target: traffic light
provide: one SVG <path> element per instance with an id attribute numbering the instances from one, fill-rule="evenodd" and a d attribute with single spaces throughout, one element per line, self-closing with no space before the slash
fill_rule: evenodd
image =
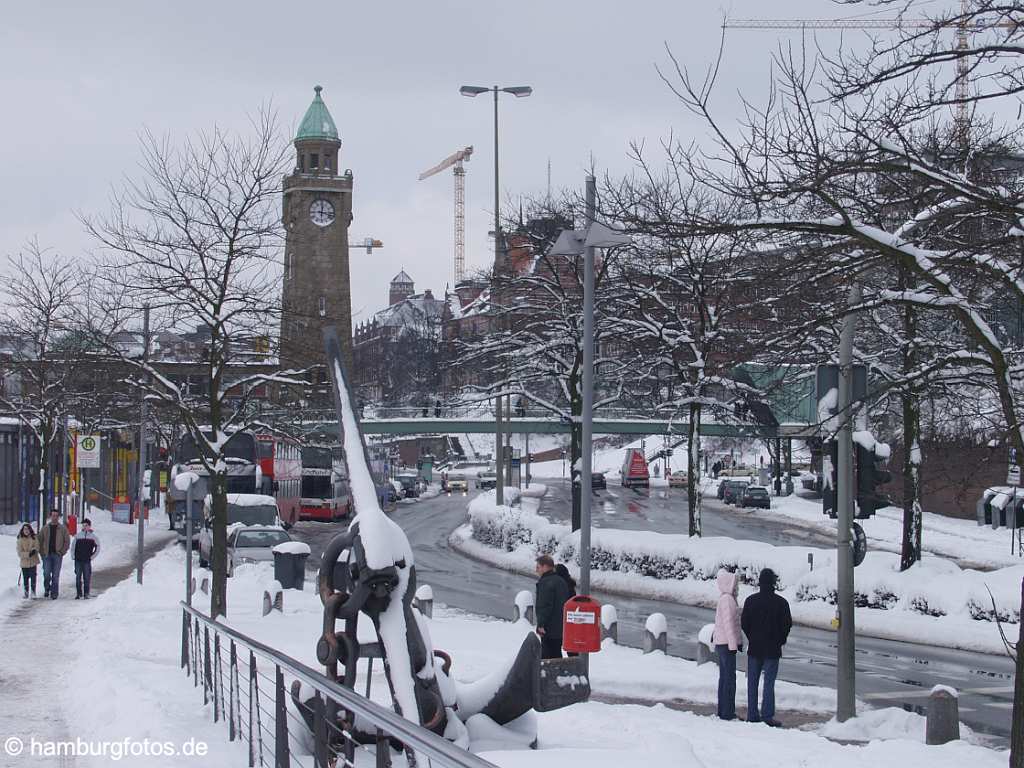
<path id="1" fill-rule="evenodd" d="M 823 513 L 834 519 L 837 519 L 837 505 L 836 501 L 838 454 L 838 444 L 835 440 L 825 443 L 823 447 L 821 488 L 823 503 Z"/>
<path id="2" fill-rule="evenodd" d="M 856 519 L 866 519 L 872 516 L 877 510 L 891 505 L 891 501 L 887 494 L 880 492 L 878 487 L 889 483 L 892 478 L 892 473 L 878 465 L 881 460 L 875 453 L 873 449 L 868 449 L 858 443 L 855 445 L 856 455 L 856 500 L 857 506 Z"/>

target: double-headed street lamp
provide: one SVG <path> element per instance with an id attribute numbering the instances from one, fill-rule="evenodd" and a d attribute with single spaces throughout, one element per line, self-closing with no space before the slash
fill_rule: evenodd
<path id="1" fill-rule="evenodd" d="M 494 211 L 495 267 L 501 266 L 501 253 L 502 243 L 500 225 L 499 190 L 499 155 L 498 132 L 498 99 L 500 93 L 507 93 L 521 99 L 532 94 L 532 87 L 526 86 L 500 87 L 496 85 L 489 87 L 464 85 L 459 89 L 462 96 L 473 97 L 492 91 L 494 100 Z M 503 467 L 504 461 L 502 439 L 502 407 L 500 395 L 495 398 L 496 438 L 495 464 L 496 476 L 496 501 L 498 505 L 503 504 Z"/>

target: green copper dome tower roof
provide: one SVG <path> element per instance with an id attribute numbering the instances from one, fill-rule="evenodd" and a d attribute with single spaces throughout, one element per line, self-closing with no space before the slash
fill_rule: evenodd
<path id="1" fill-rule="evenodd" d="M 314 99 L 307 110 L 302 120 L 295 138 L 296 140 L 313 139 L 326 139 L 339 140 L 339 136 L 334 122 L 327 107 L 321 98 L 322 86 L 316 85 L 314 89 L 315 93 Z"/>

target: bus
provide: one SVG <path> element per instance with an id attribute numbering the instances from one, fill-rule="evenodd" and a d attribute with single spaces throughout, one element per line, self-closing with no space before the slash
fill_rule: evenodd
<path id="1" fill-rule="evenodd" d="M 280 517 L 285 526 L 289 527 L 300 519 L 300 491 L 301 449 L 297 441 L 282 436 L 269 434 L 259 434 L 256 439 L 261 473 L 264 479 L 264 492 L 273 495 L 277 502 Z"/>
<path id="2" fill-rule="evenodd" d="M 301 520 L 312 520 L 331 521 L 349 516 L 351 512 L 351 499 L 346 471 L 340 447 L 333 447 L 318 445 L 311 445 L 302 447 L 301 454 L 302 463 L 301 472 Z"/>
<path id="3" fill-rule="evenodd" d="M 265 488 L 258 458 L 256 438 L 253 433 L 246 431 L 238 431 L 231 434 L 224 444 L 223 449 L 228 473 L 226 492 L 231 493 L 265 493 Z M 200 458 L 200 452 L 191 434 L 186 431 L 179 441 L 174 458 L 180 472 L 192 472 L 203 478 L 209 477 Z M 212 438 L 212 432 L 204 429 L 203 434 L 208 439 Z"/>

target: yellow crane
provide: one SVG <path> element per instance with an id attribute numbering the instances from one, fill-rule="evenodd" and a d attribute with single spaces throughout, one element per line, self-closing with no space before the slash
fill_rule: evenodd
<path id="1" fill-rule="evenodd" d="M 418 176 L 421 181 L 453 166 L 454 184 L 454 279 L 456 284 L 465 278 L 465 273 L 465 173 L 464 162 L 468 162 L 473 152 L 473 146 L 468 146 L 451 155 L 433 167 Z"/>

